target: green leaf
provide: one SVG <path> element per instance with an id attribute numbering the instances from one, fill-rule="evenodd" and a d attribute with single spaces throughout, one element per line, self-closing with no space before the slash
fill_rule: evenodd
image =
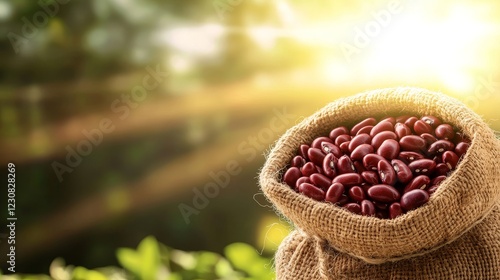
<path id="1" fill-rule="evenodd" d="M 236 268 L 245 271 L 251 263 L 255 262 L 255 261 L 260 259 L 260 257 L 255 249 L 251 246 L 247 244 L 243 243 L 234 243 L 227 246 L 224 251 L 227 258 Z"/>
<path id="2" fill-rule="evenodd" d="M 118 261 L 122 267 L 133 273 L 133 274 L 140 275 L 141 269 L 141 261 L 140 257 L 133 249 L 127 248 L 119 248 L 117 251 L 117 257 Z"/>
<path id="3" fill-rule="evenodd" d="M 156 276 L 159 270 L 160 264 L 160 255 L 158 243 L 156 239 L 152 236 L 148 236 L 143 240 L 141 242 L 138 246 L 137 250 L 140 255 L 141 259 L 141 264 L 142 266 L 140 275 L 142 279 L 147 280 L 152 279 L 156 279 Z"/>

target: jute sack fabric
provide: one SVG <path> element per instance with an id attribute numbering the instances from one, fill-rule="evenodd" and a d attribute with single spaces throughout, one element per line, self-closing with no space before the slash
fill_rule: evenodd
<path id="1" fill-rule="evenodd" d="M 415 88 L 394 88 L 371 91 L 333 102 L 290 129 L 279 139 L 269 154 L 260 175 L 260 185 L 265 195 L 274 205 L 277 211 L 290 221 L 296 228 L 282 243 L 275 257 L 277 279 L 500 279 L 500 145 L 493 132 L 479 116 L 458 101 L 442 94 Z M 386 220 L 355 215 L 339 207 L 323 202 L 318 202 L 297 193 L 280 181 L 283 172 L 301 144 L 311 142 L 315 137 L 327 135 L 332 128 L 344 125 L 349 127 L 368 117 L 396 116 L 405 114 L 420 116 L 433 115 L 459 128 L 472 140 L 471 146 L 455 172 L 445 180 L 425 205 L 393 220 Z"/>

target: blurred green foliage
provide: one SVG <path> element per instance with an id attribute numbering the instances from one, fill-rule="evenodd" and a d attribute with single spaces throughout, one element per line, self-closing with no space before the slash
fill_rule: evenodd
<path id="1" fill-rule="evenodd" d="M 171 248 L 160 243 L 152 236 L 148 236 L 140 242 L 136 249 L 128 248 L 119 248 L 115 254 L 122 267 L 108 267 L 93 269 L 89 269 L 79 266 L 65 265 L 63 259 L 57 259 L 52 262 L 50 269 L 50 275 L 24 275 L 18 274 L 4 275 L 0 272 L 1 280 L 43 280 L 47 279 L 66 280 L 115 280 L 126 279 L 149 280 L 195 280 L 199 279 L 210 280 L 214 279 L 231 280 L 243 279 L 248 280 L 270 280 L 276 278 L 272 269 L 272 260 L 261 256 L 256 249 L 246 243 L 234 243 L 225 247 L 224 256 L 208 251 L 187 252 Z"/>

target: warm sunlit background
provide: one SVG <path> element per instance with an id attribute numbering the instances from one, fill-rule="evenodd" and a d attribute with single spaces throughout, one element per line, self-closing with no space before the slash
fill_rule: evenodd
<path id="1" fill-rule="evenodd" d="M 153 235 L 159 242 L 184 251 L 207 250 L 223 254 L 227 245 L 237 242 L 250 244 L 266 257 L 271 257 L 281 239 L 287 234 L 288 226 L 276 216 L 257 188 L 257 172 L 264 162 L 264 153 L 285 130 L 331 101 L 369 89 L 397 86 L 417 86 L 443 92 L 461 100 L 482 116 L 496 131 L 500 130 L 500 2 L 495 0 L 473 1 L 396 1 L 360 1 L 215 0 L 209 1 L 70 0 L 50 1 L 52 10 L 45 10 L 33 0 L 0 0 L 0 164 L 2 178 L 7 178 L 7 162 L 16 163 L 17 273 L 49 273 L 49 266 L 58 256 L 68 264 L 92 268 L 119 265 L 115 252 L 118 247 L 135 247 L 147 236 Z M 186 220 L 179 207 L 183 205 L 193 207 L 193 198 L 209 184 L 215 182 L 211 173 L 227 172 L 228 166 L 235 163 L 239 166 L 225 188 L 218 188 L 218 193 Z M 103 119 L 109 119 L 114 128 L 77 163 L 58 176 L 55 162 L 67 165 L 67 155 L 88 141 L 84 132 L 98 129 Z M 123 98 L 132 96 L 154 69 L 168 74 L 157 74 L 146 94 L 128 104 Z M 6 190 L 2 192 L 0 225 L 6 220 Z M 0 244 L 1 269 L 6 272 L 6 241 Z M 0 237 L 8 231 L 2 226 Z"/>

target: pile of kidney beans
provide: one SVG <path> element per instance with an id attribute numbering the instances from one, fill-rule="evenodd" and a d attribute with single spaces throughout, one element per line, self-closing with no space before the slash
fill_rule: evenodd
<path id="1" fill-rule="evenodd" d="M 374 118 L 368 118 L 353 126 L 350 130 L 344 126 L 333 129 L 328 136 L 318 137 L 309 144 L 302 144 L 297 155 L 292 160 L 289 167 L 283 175 L 283 181 L 295 190 L 315 200 L 329 202 L 345 208 L 353 213 L 385 219 L 392 219 L 425 204 L 433 193 L 438 189 L 439 185 L 457 166 L 461 157 L 466 153 L 471 141 L 450 125 L 443 123 L 435 116 L 426 116 L 419 118 L 412 116 L 401 116 L 396 118 L 390 117 L 378 121 Z"/>

